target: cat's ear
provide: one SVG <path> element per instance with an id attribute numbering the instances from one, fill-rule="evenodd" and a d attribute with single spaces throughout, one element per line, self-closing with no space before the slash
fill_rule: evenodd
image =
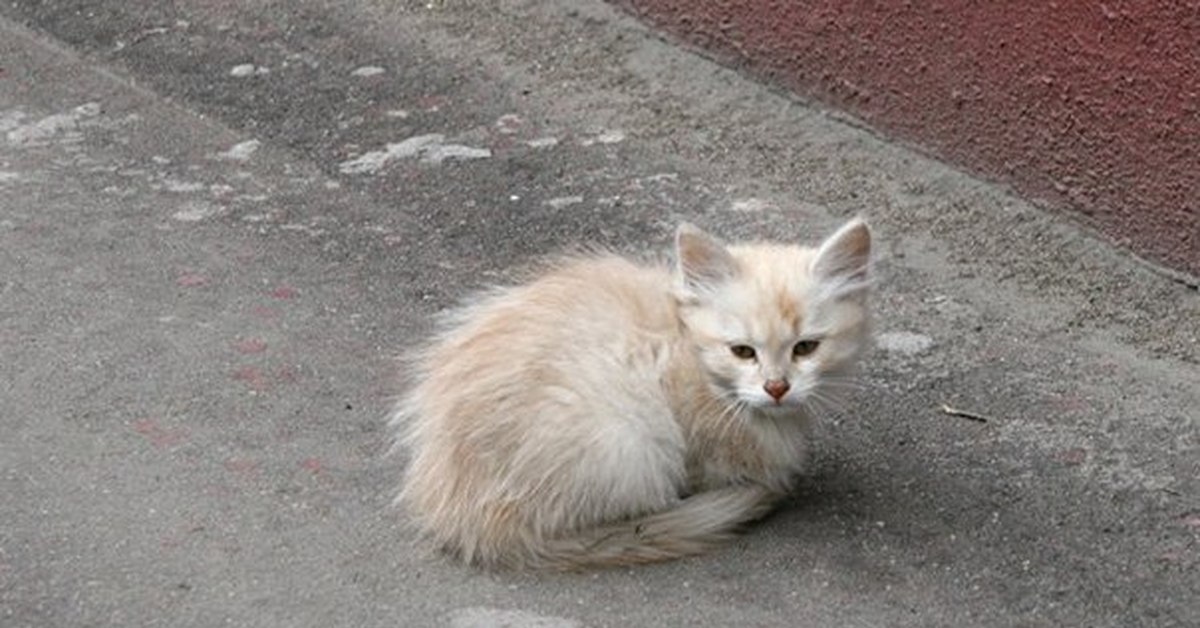
<path id="1" fill-rule="evenodd" d="M 871 271 L 871 232 L 866 222 L 858 217 L 843 226 L 821 244 L 811 263 L 810 274 L 825 295 L 831 298 L 838 298 L 863 294 L 870 286 L 872 280 Z"/>
<path id="2" fill-rule="evenodd" d="M 691 292 L 708 290 L 734 277 L 737 272 L 737 262 L 723 244 L 696 227 L 685 222 L 677 228 L 675 236 L 677 268 L 682 287 Z"/>

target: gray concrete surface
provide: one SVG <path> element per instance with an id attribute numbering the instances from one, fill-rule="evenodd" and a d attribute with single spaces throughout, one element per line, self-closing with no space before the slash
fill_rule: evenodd
<path id="1" fill-rule="evenodd" d="M 470 2 L 73 1 L 0 4 L 0 626 L 1200 626 L 1200 295 L 1000 189 L 879 139 L 830 114 L 787 99 L 660 39 L 597 0 Z M 403 460 L 385 457 L 384 414 L 404 379 L 391 357 L 420 342 L 435 312 L 539 257 L 586 241 L 637 252 L 664 246 L 674 222 L 686 218 L 726 235 L 805 239 L 860 211 L 882 234 L 879 339 L 848 412 L 824 421 L 811 474 L 785 509 L 715 555 L 658 566 L 575 575 L 488 573 L 457 566 L 414 546 L 402 514 L 388 508 Z M 988 415 L 986 424 L 941 413 L 942 403 Z"/>

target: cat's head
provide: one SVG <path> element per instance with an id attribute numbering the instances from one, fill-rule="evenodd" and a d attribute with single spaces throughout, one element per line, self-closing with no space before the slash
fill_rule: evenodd
<path id="1" fill-rule="evenodd" d="M 767 244 L 726 246 L 693 226 L 681 224 L 676 235 L 676 294 L 682 318 L 715 391 L 725 399 L 741 401 L 766 412 L 790 412 L 805 406 L 836 404 L 837 394 L 849 384 L 847 371 L 869 340 L 867 296 L 871 282 L 871 234 L 866 222 L 856 219 L 843 226 L 816 248 Z"/>

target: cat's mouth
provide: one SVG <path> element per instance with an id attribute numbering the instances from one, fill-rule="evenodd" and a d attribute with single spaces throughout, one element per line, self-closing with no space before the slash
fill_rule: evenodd
<path id="1" fill-rule="evenodd" d="M 803 405 L 799 399 L 788 397 L 777 399 L 770 398 L 766 399 L 756 397 L 750 400 L 750 406 L 757 410 L 770 414 L 786 414 L 800 409 Z"/>

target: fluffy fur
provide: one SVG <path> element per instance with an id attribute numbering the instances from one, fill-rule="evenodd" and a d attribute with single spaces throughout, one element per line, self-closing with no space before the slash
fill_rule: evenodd
<path id="1" fill-rule="evenodd" d="M 399 499 L 423 531 L 441 547 L 468 563 L 519 568 L 574 568 L 659 561 L 704 552 L 731 535 L 739 526 L 763 516 L 790 487 L 806 456 L 806 427 L 812 410 L 834 400 L 868 335 L 866 295 L 870 279 L 870 231 L 856 219 L 815 248 L 762 244 L 726 246 L 687 224 L 676 232 L 676 265 L 636 263 L 610 254 L 571 259 L 526 285 L 498 290 L 460 310 L 448 327 L 416 361 L 416 384 L 393 416 L 411 456 Z"/>

